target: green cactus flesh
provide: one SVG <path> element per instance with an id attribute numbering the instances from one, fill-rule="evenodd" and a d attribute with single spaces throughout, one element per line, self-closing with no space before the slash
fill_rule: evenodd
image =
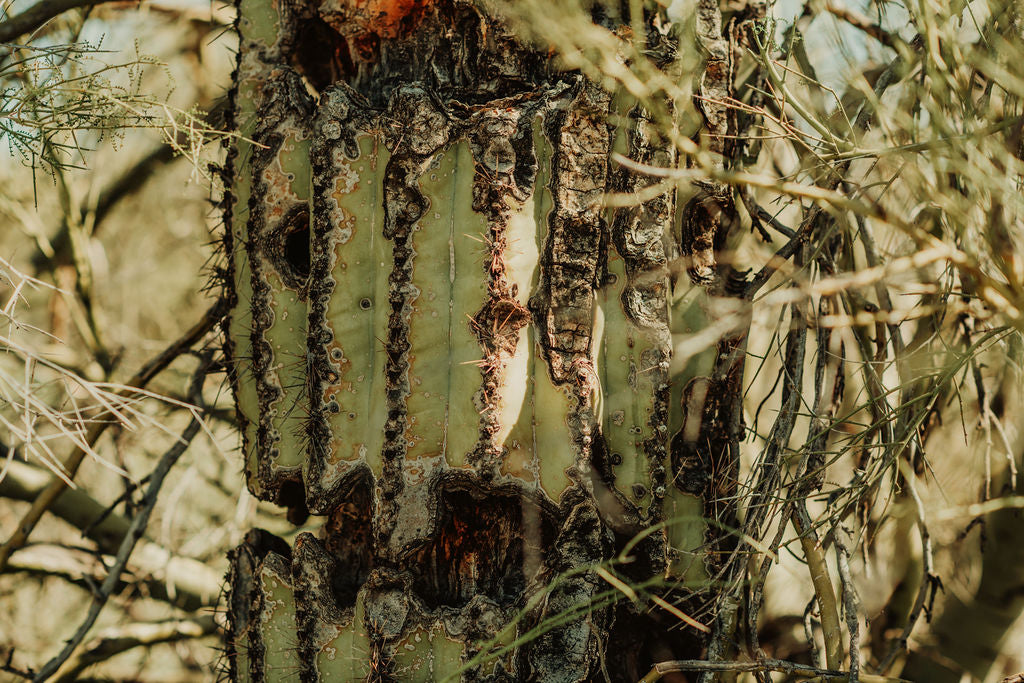
<path id="1" fill-rule="evenodd" d="M 235 174 L 227 206 L 233 302 L 227 333 L 249 488 L 257 496 L 327 519 L 319 535 L 298 534 L 290 558 L 271 550 L 254 565 L 252 586 L 233 578 L 232 620 L 245 628 L 231 642 L 236 680 L 362 681 L 379 675 L 414 681 L 442 680 L 466 665 L 465 679 L 541 674 L 554 660 L 544 639 L 477 660 L 483 642 L 498 651 L 535 627 L 538 615 L 572 610 L 605 587 L 588 566 L 609 556 L 609 525 L 626 538 L 666 521 L 649 565 L 670 576 L 700 580 L 701 502 L 673 487 L 668 451 L 679 420 L 668 416 L 692 367 L 671 368 L 670 297 L 663 241 L 670 234 L 671 198 L 616 214 L 601 203 L 615 173 L 608 162 L 614 143 L 607 124 L 611 97 L 583 79 L 542 80 L 511 97 L 445 101 L 421 82 L 393 85 L 374 100 L 339 79 L 323 83 L 296 42 L 311 39 L 306 15 L 287 0 L 243 0 L 240 5 L 240 49 L 233 110 L 239 136 L 228 159 Z M 564 626 L 582 663 L 594 648 L 599 628 L 582 615 Z M 559 594 L 538 598 L 551 575 L 576 572 Z M 450 0 L 458 12 L 476 12 L 463 0 Z"/>
<path id="2" fill-rule="evenodd" d="M 252 680 L 284 680 L 288 677 L 297 675 L 300 663 L 296 637 L 295 602 L 289 568 L 285 559 L 271 552 L 264 560 L 257 576 L 257 595 L 249 644 L 249 672 Z"/>
<path id="3" fill-rule="evenodd" d="M 383 428 L 386 417 L 383 380 L 386 351 L 384 347 L 388 313 L 388 269 L 391 259 L 391 244 L 383 237 L 382 176 L 389 157 L 386 148 L 369 134 L 358 137 L 359 157 L 339 160 L 336 179 L 323 190 L 336 205 L 338 230 L 327 236 L 323 246 L 330 252 L 322 256 L 329 259 L 329 276 L 333 281 L 334 293 L 327 305 L 325 324 L 332 334 L 326 353 L 332 359 L 337 375 L 318 399 L 328 406 L 329 443 L 323 445 L 327 462 L 318 476 L 311 477 L 307 462 L 306 477 L 312 495 L 317 498 L 321 491 L 329 491 L 340 477 L 358 463 L 367 466 L 375 476 L 380 476 L 382 469 Z M 319 257 L 318 246 L 314 245 L 314 259 Z"/>
<path id="4" fill-rule="evenodd" d="M 408 442 L 407 459 L 440 458 L 452 467 L 466 467 L 467 457 L 478 441 L 480 414 L 472 399 L 480 384 L 481 350 L 472 327 L 472 314 L 481 309 L 487 298 L 487 276 L 483 266 L 487 235 L 486 219 L 472 210 L 472 183 L 474 163 L 468 146 L 463 143 L 440 153 L 420 181 L 421 190 L 430 202 L 414 231 L 411 245 L 415 252 L 411 285 L 415 293 L 409 324 L 410 351 L 408 411 L 409 423 L 405 436 Z"/>

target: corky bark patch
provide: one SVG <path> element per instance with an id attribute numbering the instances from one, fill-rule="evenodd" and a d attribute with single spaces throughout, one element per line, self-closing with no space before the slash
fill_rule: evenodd
<path id="1" fill-rule="evenodd" d="M 404 84 L 420 83 L 461 102 L 478 103 L 532 90 L 551 73 L 549 59 L 518 39 L 508 27 L 487 17 L 477 3 L 466 0 L 330 0 L 320 6 L 319 13 L 337 32 L 343 43 L 339 61 L 344 70 L 345 82 L 382 108 L 394 91 Z"/>
<path id="2" fill-rule="evenodd" d="M 589 360 L 593 324 L 594 290 L 598 280 L 604 224 L 602 205 L 607 173 L 610 137 L 606 122 L 610 98 L 592 85 L 581 84 L 574 100 L 561 116 L 555 116 L 548 134 L 556 147 L 551 187 L 555 207 L 548 219 L 548 233 L 542 258 L 539 290 L 530 300 L 530 307 L 541 334 L 541 344 L 553 378 L 557 384 L 574 381 L 582 384 L 581 369 Z"/>
<path id="3" fill-rule="evenodd" d="M 291 591 L 290 550 L 280 539 L 258 529 L 248 535 L 245 543 L 235 553 L 231 571 L 232 579 L 238 581 L 238 588 L 233 588 L 232 603 L 248 613 L 241 629 L 237 613 L 233 619 L 231 646 L 234 650 L 236 675 L 254 683 L 278 680 L 281 669 L 298 669 L 297 653 L 288 644 L 294 640 L 295 623 L 292 617 L 293 599 Z M 284 550 L 287 554 L 279 554 L 277 549 Z M 243 669 L 248 675 L 240 676 Z"/>
<path id="4" fill-rule="evenodd" d="M 373 44 L 381 39 L 391 40 L 407 35 L 415 29 L 435 0 L 329 0 L 321 4 L 318 11 L 323 19 L 342 35 L 350 36 L 358 44 L 372 49 Z"/>
<path id="5" fill-rule="evenodd" d="M 612 553 L 612 537 L 592 502 L 585 500 L 571 506 L 553 547 L 553 555 L 549 565 L 553 574 L 572 572 L 570 576 L 562 578 L 558 585 L 546 598 L 536 617 L 539 622 L 576 610 L 582 605 L 593 603 L 598 593 L 604 589 L 603 581 L 592 571 L 579 571 L 585 567 L 600 562 Z M 595 610 L 570 621 L 561 628 L 550 630 L 525 646 L 525 656 L 529 669 L 526 680 L 586 681 L 596 674 L 596 664 L 602 645 L 602 639 L 608 631 L 608 610 Z"/>
<path id="6" fill-rule="evenodd" d="M 429 607 L 465 607 L 476 595 L 483 595 L 498 604 L 509 605 L 516 602 L 527 586 L 523 572 L 524 534 L 522 526 L 523 520 L 518 497 L 498 494 L 480 489 L 449 488 L 445 493 L 439 513 L 439 522 L 433 540 L 410 560 L 409 566 L 427 569 L 415 572 L 414 588 Z"/>
<path id="7" fill-rule="evenodd" d="M 596 289 L 601 278 L 606 249 L 603 198 L 606 186 L 611 138 L 607 120 L 611 100 L 608 94 L 588 82 L 580 81 L 566 107 L 550 117 L 546 132 L 554 150 L 550 185 L 553 207 L 547 218 L 547 233 L 540 259 L 539 282 L 528 303 L 536 327 L 542 355 L 553 383 L 568 387 L 576 402 L 568 417 L 568 430 L 573 442 L 575 463 L 566 472 L 576 485 L 587 489 L 593 439 L 598 430 L 593 409 L 593 399 L 599 383 L 592 353 Z"/>
<path id="8" fill-rule="evenodd" d="M 704 516 L 718 523 L 706 529 L 709 546 L 705 556 L 709 574 L 719 570 L 725 553 L 735 545 L 736 540 L 729 530 L 737 525 L 736 499 L 739 477 L 739 446 L 745 433 L 742 412 L 742 383 L 746 347 L 747 331 L 745 327 L 724 336 L 719 343 L 715 364 L 711 376 L 693 378 L 684 389 L 681 401 L 683 424 L 671 443 L 672 483 L 681 491 L 699 496 L 703 504 Z"/>
<path id="9" fill-rule="evenodd" d="M 710 183 L 702 183 L 697 192 L 687 203 L 683 210 L 681 225 L 681 250 L 690 280 L 695 284 L 707 287 L 713 285 L 716 281 L 719 254 L 725 246 L 727 237 L 737 224 L 736 211 L 730 188 Z"/>
<path id="10" fill-rule="evenodd" d="M 723 34 L 722 15 L 717 0 L 698 0 L 695 20 L 696 38 L 706 58 L 705 68 L 698 86 L 699 97 L 695 99 L 695 105 L 703 116 L 705 125 L 701 132 L 701 142 L 723 160 L 719 165 L 723 166 L 728 155 L 735 154 L 743 136 L 737 129 L 736 107 L 730 107 L 728 103 L 734 96 L 732 47 Z M 731 188 L 719 182 L 702 182 L 697 184 L 697 191 L 684 208 L 681 227 L 681 248 L 692 283 L 707 287 L 722 283 L 718 277 L 718 255 L 725 245 L 728 234 L 738 225 Z"/>

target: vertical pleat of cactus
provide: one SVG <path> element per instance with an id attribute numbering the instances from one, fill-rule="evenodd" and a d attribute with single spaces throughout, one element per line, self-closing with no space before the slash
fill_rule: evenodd
<path id="1" fill-rule="evenodd" d="M 295 481 L 304 461 L 304 422 L 308 412 L 305 396 L 306 364 L 304 350 L 306 308 L 304 289 L 308 274 L 309 128 L 312 103 L 300 79 L 290 70 L 279 68 L 293 39 L 286 22 L 290 8 L 268 0 L 244 0 L 239 6 L 239 55 L 233 95 L 233 114 L 239 137 L 229 158 L 234 174 L 229 201 L 229 237 L 233 302 L 228 329 L 228 346 L 243 437 L 247 478 L 251 489 L 262 497 L 277 499 L 285 481 Z"/>
<path id="2" fill-rule="evenodd" d="M 467 680 L 583 680 L 592 675 L 609 637 L 639 638 L 628 629 L 616 637 L 609 629 L 649 618 L 640 607 L 609 607 L 608 586 L 593 568 L 612 559 L 634 534 L 646 533 L 632 580 L 693 576 L 682 562 L 699 551 L 704 525 L 661 521 L 700 515 L 700 500 L 672 487 L 670 398 L 672 302 L 665 245 L 672 238 L 675 209 L 671 192 L 626 210 L 607 210 L 606 192 L 637 190 L 642 181 L 609 165 L 613 150 L 666 166 L 675 162 L 639 115 L 635 126 L 614 133 L 608 123 L 620 102 L 581 76 L 562 74 L 467 0 L 427 3 L 375 13 L 376 3 L 326 3 L 314 10 L 288 0 L 242 0 L 239 9 L 240 55 L 233 102 L 239 137 L 229 158 L 234 174 L 228 210 L 235 304 L 227 334 L 250 488 L 256 496 L 323 518 L 318 535 L 299 534 L 292 545 L 249 542 L 233 554 L 230 651 L 237 680 L 357 681 L 376 677 L 428 682 L 459 674 Z M 677 636 L 692 646 L 693 632 Z M 615 661 L 638 656 L 623 650 Z"/>
<path id="3" fill-rule="evenodd" d="M 387 324 L 390 310 L 389 277 L 393 245 L 384 237 L 383 178 L 390 156 L 386 147 L 369 129 L 369 120 L 363 130 L 353 127 L 349 117 L 356 106 L 342 89 L 332 89 L 323 94 L 315 125 L 317 133 L 312 149 L 313 185 L 308 348 L 317 374 L 310 378 L 312 440 L 305 471 L 307 499 L 313 512 L 327 511 L 340 482 L 349 474 L 368 469 L 373 477 L 381 476 L 383 465 L 384 428 L 387 417 L 385 382 Z"/>
<path id="4" fill-rule="evenodd" d="M 262 51 L 256 46 L 263 46 L 264 50 L 278 42 L 272 0 L 247 0 L 239 5 L 239 61 L 236 72 L 232 114 L 239 137 L 228 155 L 233 174 L 226 203 L 227 223 L 226 230 L 233 302 L 227 327 L 227 345 L 232 364 L 231 368 L 238 416 L 243 434 L 244 456 L 248 485 L 258 491 L 259 483 L 256 477 L 256 428 L 259 418 L 259 410 L 256 385 L 251 363 L 252 355 L 251 331 L 252 327 L 252 283 L 246 248 L 248 241 L 248 204 L 251 192 L 251 175 L 246 169 L 251 153 L 251 138 L 256 126 L 256 108 L 260 99 L 267 67 L 260 59 Z"/>
<path id="5" fill-rule="evenodd" d="M 308 533 L 302 533 L 296 538 L 292 561 L 295 601 L 295 623 L 291 626 L 295 634 L 297 655 L 300 661 L 301 680 L 310 681 L 350 681 L 365 680 L 373 670 L 372 648 L 364 621 L 365 617 L 362 603 L 357 600 L 354 605 L 339 608 L 331 578 L 340 573 L 337 558 L 332 555 L 319 539 Z"/>
<path id="6" fill-rule="evenodd" d="M 247 238 L 248 264 L 252 275 L 251 310 L 252 363 L 259 409 L 257 425 L 257 470 L 260 487 L 277 495 L 285 482 L 298 480 L 305 458 L 305 427 L 309 409 L 306 397 L 306 313 L 305 292 L 309 269 L 309 120 L 312 104 L 299 77 L 289 70 L 271 73 L 262 104 L 257 110 L 257 124 L 253 134 L 254 148 L 251 153 L 251 193 L 248 205 Z"/>

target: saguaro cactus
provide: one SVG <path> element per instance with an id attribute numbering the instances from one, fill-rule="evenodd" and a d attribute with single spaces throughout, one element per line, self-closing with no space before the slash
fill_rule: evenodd
<path id="1" fill-rule="evenodd" d="M 694 252 L 695 236 L 678 241 L 674 221 L 708 212 L 676 210 L 672 192 L 615 213 L 603 208 L 606 191 L 635 189 L 649 182 L 610 163 L 614 150 L 651 164 L 675 162 L 638 107 L 574 73 L 558 71 L 547 52 L 530 46 L 471 0 L 240 0 L 238 26 L 240 42 L 233 111 L 241 137 L 229 154 L 230 188 L 225 204 L 235 301 L 227 334 L 250 490 L 287 508 L 296 523 L 316 514 L 323 522 L 319 534 L 300 533 L 292 544 L 255 530 L 232 557 L 228 659 L 234 680 L 476 680 L 625 680 L 643 675 L 655 659 L 699 655 L 702 624 L 676 620 L 703 588 L 678 583 L 702 577 L 706 481 L 697 476 L 707 435 L 700 427 L 726 415 L 736 399 L 716 384 L 715 415 L 685 415 L 681 378 L 670 378 L 671 257 Z M 673 33 L 652 31 L 653 48 L 674 52 Z M 720 422 L 714 447 L 728 454 L 734 434 Z M 631 563 L 605 566 L 629 544 Z M 682 455 L 676 476 L 669 451 L 675 441 Z M 707 226 L 683 229 L 712 243 Z M 668 609 L 649 610 L 644 598 L 652 594 Z M 612 125 L 615 111 L 633 125 Z M 689 514 L 689 524 L 661 524 Z M 620 588 L 638 586 L 633 602 Z"/>

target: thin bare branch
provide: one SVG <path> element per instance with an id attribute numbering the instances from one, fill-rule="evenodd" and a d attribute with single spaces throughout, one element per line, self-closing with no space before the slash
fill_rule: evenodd
<path id="1" fill-rule="evenodd" d="M 73 653 L 91 629 L 110 596 L 115 589 L 137 543 L 143 535 L 166 477 L 202 427 L 202 418 L 195 414 L 177 442 L 164 453 L 152 474 L 138 513 L 132 521 L 128 534 L 124 537 L 110 572 L 95 596 L 84 621 L 68 641 L 60 653 L 46 663 L 33 679 L 35 683 L 41 683 L 53 676 Z M 202 388 L 212 356 L 212 352 L 205 352 L 199 367 L 195 372 L 190 390 L 190 399 L 198 405 L 202 404 Z"/>
<path id="2" fill-rule="evenodd" d="M 111 0 L 42 0 L 27 10 L 0 23 L 0 43 L 9 43 L 21 36 L 35 31 L 47 22 L 57 16 L 72 9 L 92 6 Z"/>
<path id="3" fill-rule="evenodd" d="M 46 488 L 38 495 L 12 535 L 0 548 L 0 572 L 4 571 L 11 553 L 24 545 L 41 517 L 67 488 L 87 454 L 99 438 L 113 422 L 98 420 L 92 424 L 85 436 L 84 441 L 88 448 L 78 446 L 61 466 L 64 477 L 54 477 Z M 223 316 L 224 302 L 219 300 L 183 335 L 158 355 L 149 361 L 126 383 L 126 387 L 118 392 L 118 396 L 128 396 L 135 390 L 143 388 L 176 358 L 186 352 L 214 328 Z"/>
<path id="4" fill-rule="evenodd" d="M 79 652 L 65 663 L 54 680 L 58 683 L 70 683 L 78 679 L 80 674 L 87 668 L 119 654 L 137 647 L 150 647 L 158 644 L 205 637 L 217 632 L 216 619 L 211 615 L 204 615 L 186 619 L 179 619 L 156 622 L 140 622 L 106 629 L 100 633 Z"/>

